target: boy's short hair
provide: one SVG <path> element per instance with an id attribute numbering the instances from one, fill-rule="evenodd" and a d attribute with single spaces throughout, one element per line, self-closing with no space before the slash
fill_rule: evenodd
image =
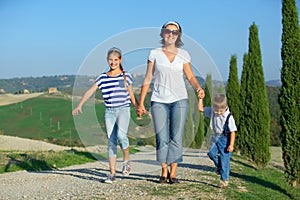
<path id="1" fill-rule="evenodd" d="M 219 109 L 226 109 L 228 105 L 227 104 L 227 100 L 226 95 L 222 94 L 216 94 L 213 99 L 213 107 Z"/>

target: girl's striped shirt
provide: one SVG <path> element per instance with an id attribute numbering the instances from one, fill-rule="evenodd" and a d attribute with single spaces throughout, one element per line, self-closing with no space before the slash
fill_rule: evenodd
<path id="1" fill-rule="evenodd" d="M 95 82 L 100 90 L 102 91 L 102 95 L 104 100 L 104 105 L 109 108 L 113 107 L 128 106 L 130 105 L 130 98 L 129 94 L 127 90 L 127 87 L 133 83 L 133 79 L 131 75 L 129 73 L 125 72 L 126 78 L 126 88 L 124 86 L 124 80 L 123 73 L 117 76 L 110 76 L 105 73 L 102 73 L 95 81 Z"/>

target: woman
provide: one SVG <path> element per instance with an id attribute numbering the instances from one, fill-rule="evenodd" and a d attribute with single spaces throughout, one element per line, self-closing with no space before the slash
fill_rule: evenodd
<path id="1" fill-rule="evenodd" d="M 182 30 L 179 24 L 173 20 L 164 24 L 162 27 L 160 35 L 163 38 L 161 39 L 162 47 L 151 50 L 148 59 L 147 71 L 141 89 L 140 103 L 138 108 L 137 113 L 140 116 L 146 112 L 144 105 L 144 101 L 153 77 L 154 79 L 154 86 L 151 98 L 151 109 L 156 137 L 156 153 L 157 159 L 161 164 L 162 170 L 159 182 L 162 183 L 180 183 L 176 177 L 176 171 L 179 162 L 182 162 L 182 138 L 188 110 L 188 97 L 183 76 L 184 73 L 191 86 L 198 92 L 198 98 L 204 98 L 204 92 L 197 80 L 192 70 L 190 63 L 190 56 L 187 51 L 180 48 L 184 44 L 181 40 Z M 170 165 L 170 172 L 168 169 L 168 165 Z"/>

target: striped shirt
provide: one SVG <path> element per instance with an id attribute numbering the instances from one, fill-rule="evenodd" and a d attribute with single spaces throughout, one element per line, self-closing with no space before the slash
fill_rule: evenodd
<path id="1" fill-rule="evenodd" d="M 105 73 L 102 73 L 95 81 L 95 82 L 100 90 L 102 91 L 102 95 L 104 100 L 104 105 L 109 108 L 113 107 L 128 106 L 130 105 L 130 98 L 129 94 L 127 90 L 124 86 L 124 80 L 123 73 L 117 76 L 110 76 Z M 126 85 L 127 87 L 133 83 L 133 81 L 132 77 L 129 73 L 125 72 L 126 78 Z"/>

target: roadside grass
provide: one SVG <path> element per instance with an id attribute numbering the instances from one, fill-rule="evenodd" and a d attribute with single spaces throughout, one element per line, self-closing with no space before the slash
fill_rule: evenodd
<path id="1" fill-rule="evenodd" d="M 188 177 L 182 178 L 180 184 L 171 185 L 167 184 L 159 184 L 155 187 L 141 186 L 142 190 L 153 196 L 164 198 L 189 199 L 257 199 L 272 200 L 279 199 L 283 200 L 294 199 L 300 199 L 300 188 L 294 188 L 288 185 L 285 179 L 283 171 L 272 167 L 268 167 L 264 169 L 257 169 L 248 161 L 242 157 L 234 155 L 232 159 L 231 164 L 230 184 L 228 189 L 219 189 L 219 176 L 215 174 L 214 170 L 208 168 L 207 170 L 197 170 L 196 173 L 197 180 L 189 180 Z"/>
<path id="2" fill-rule="evenodd" d="M 19 171 L 21 170 L 34 171 L 50 170 L 60 168 L 77 164 L 81 164 L 97 160 L 90 153 L 73 150 L 67 150 L 58 152 L 52 151 L 26 152 L 14 151 L 0 151 L 0 173 Z M 104 155 L 98 155 L 104 158 Z"/>
<path id="3" fill-rule="evenodd" d="M 92 153 L 82 151 L 78 151 L 74 149 L 69 150 L 61 151 L 32 151 L 28 152 L 16 151 L 0 151 L 0 173 L 13 172 L 23 170 L 31 171 L 35 171 L 52 170 L 69 166 L 91 162 L 99 160 L 107 160 L 107 152 L 99 153 Z M 131 148 L 130 153 L 132 154 L 138 152 L 138 149 Z M 117 157 L 123 156 L 119 150 Z"/>

